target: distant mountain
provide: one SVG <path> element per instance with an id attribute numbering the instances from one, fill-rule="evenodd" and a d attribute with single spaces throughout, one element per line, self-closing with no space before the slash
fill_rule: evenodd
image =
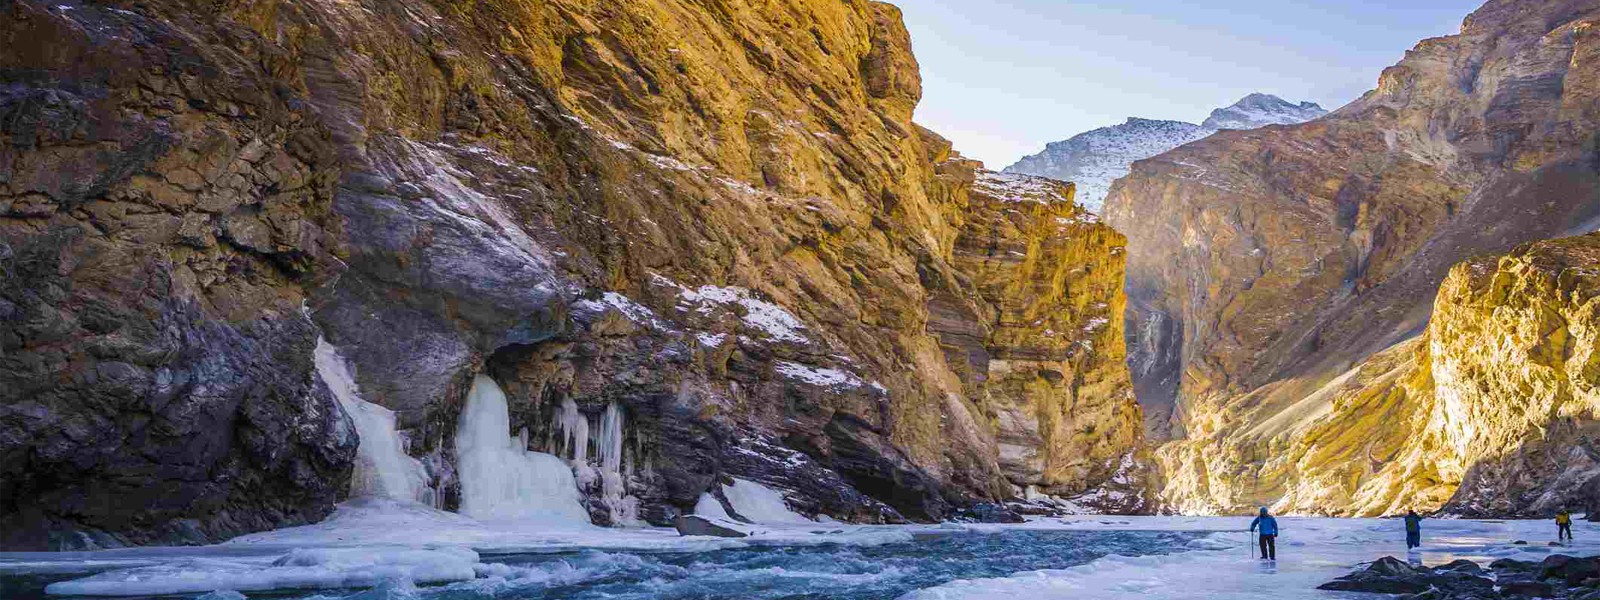
<path id="1" fill-rule="evenodd" d="M 1121 124 L 1092 130 L 1062 141 L 1048 143 L 1044 151 L 1024 158 L 1005 168 L 1003 172 L 1042 176 L 1076 183 L 1078 204 L 1098 213 L 1112 182 L 1128 173 L 1132 162 L 1157 155 L 1187 143 L 1204 138 L 1221 129 L 1252 129 L 1268 125 L 1299 123 L 1319 117 L 1327 112 L 1313 102 L 1291 103 L 1273 95 L 1256 93 L 1249 95 L 1232 105 L 1214 110 L 1202 125 L 1178 121 L 1131 118 Z"/>
<path id="2" fill-rule="evenodd" d="M 1292 103 L 1270 94 L 1252 93 L 1231 106 L 1214 110 L 1200 126 L 1214 130 L 1231 129 L 1253 129 L 1269 125 L 1284 125 L 1301 123 L 1320 117 L 1328 112 L 1314 102 Z"/>
<path id="3" fill-rule="evenodd" d="M 1082 133 L 1063 141 L 1049 143 L 1043 152 L 1023 158 L 1016 163 L 1005 168 L 1003 172 L 1034 175 L 1075 182 L 1077 188 L 1076 199 L 1079 204 L 1092 211 L 1098 212 L 1112 182 L 1128 173 L 1131 163 L 1211 135 L 1216 130 L 1185 122 L 1129 118 L 1127 122 Z"/>

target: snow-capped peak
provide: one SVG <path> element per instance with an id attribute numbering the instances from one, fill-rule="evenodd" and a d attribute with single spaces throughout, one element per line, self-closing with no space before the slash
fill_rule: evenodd
<path id="1" fill-rule="evenodd" d="M 1283 125 L 1300 123 L 1315 119 L 1327 113 L 1320 105 L 1310 102 L 1291 103 L 1271 94 L 1252 93 L 1230 106 L 1213 110 L 1201 126 L 1213 129 L 1252 129 L 1270 125 Z"/>
<path id="2" fill-rule="evenodd" d="M 1230 106 L 1214 110 L 1204 124 L 1130 117 L 1123 123 L 1086 132 L 1061 141 L 1048 143 L 1043 152 L 1025 157 L 1005 168 L 1002 172 L 1041 176 L 1076 183 L 1078 203 L 1094 213 L 1099 211 L 1112 182 L 1128 173 L 1133 162 L 1154 156 L 1209 135 L 1220 129 L 1250 129 L 1267 125 L 1298 123 L 1319 117 L 1327 112 L 1311 101 L 1294 104 L 1272 95 L 1256 93 L 1247 96 Z"/>

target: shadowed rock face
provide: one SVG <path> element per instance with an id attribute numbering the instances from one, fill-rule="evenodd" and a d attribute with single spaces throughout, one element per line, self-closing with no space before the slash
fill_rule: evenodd
<path id="1" fill-rule="evenodd" d="M 910 122 L 921 84 L 897 10 L 883 3 L 793 1 L 770 6 L 493 1 L 464 6 L 422 2 L 349 3 L 314 0 L 209 4 L 159 0 L 124 7 L 16 1 L 0 9 L 7 86 L 0 91 L 0 355 L 0 449 L 7 548 L 86 547 L 149 542 L 191 543 L 320 518 L 346 489 L 356 439 L 309 360 L 319 333 L 349 359 L 366 400 L 392 408 L 448 507 L 456 503 L 451 436 L 471 377 L 486 371 L 508 392 L 514 423 L 539 451 L 562 452 L 553 416 L 570 403 L 598 432 L 608 410 L 623 416 L 620 479 L 580 478 L 595 522 L 616 522 L 615 489 L 638 501 L 642 518 L 665 525 L 729 475 L 782 489 L 795 510 L 871 522 L 942 518 L 955 505 L 1006 498 L 1032 484 L 1066 495 L 1096 488 L 1136 459 L 1138 413 L 1120 365 L 1120 236 L 1103 225 L 1079 221 L 1068 190 L 1054 186 L 1023 200 L 984 197 L 973 164 L 952 157 L 948 142 Z M 952 347 L 970 347 L 1010 366 L 999 375 L 994 362 L 952 361 Z M 972 247 L 1014 248 L 1023 258 L 977 259 Z M 1144 480 L 1121 477 L 1125 500 Z"/>
<path id="2" fill-rule="evenodd" d="M 1136 388 L 1152 411 L 1173 411 L 1170 427 L 1153 433 L 1180 439 L 1161 450 L 1168 477 L 1164 498 L 1177 508 L 1196 511 L 1236 511 L 1289 496 L 1297 509 L 1338 514 L 1369 513 L 1388 505 L 1378 497 L 1354 500 L 1352 482 L 1380 470 L 1394 458 L 1384 419 L 1369 413 L 1352 414 L 1341 436 L 1362 448 L 1312 446 L 1303 432 L 1328 416 L 1329 399 L 1372 382 L 1392 382 L 1409 349 L 1393 346 L 1422 332 L 1433 310 L 1435 294 L 1453 264 L 1472 255 L 1505 251 L 1522 242 L 1592 230 L 1600 211 L 1600 161 L 1595 144 L 1600 103 L 1599 3 L 1590 1 L 1492 2 L 1468 17 L 1459 35 L 1424 41 L 1380 78 L 1377 90 L 1321 119 L 1302 125 L 1223 133 L 1138 164 L 1107 198 L 1106 220 L 1129 236 L 1130 342 Z M 1322 487 L 1352 466 L 1333 457 L 1362 456 L 1360 476 L 1351 475 L 1330 496 Z M 1423 405 L 1391 398 L 1387 407 L 1408 414 L 1427 413 Z M 1524 439 L 1511 436 L 1492 442 L 1506 450 Z M 1508 394 L 1495 400 L 1514 406 L 1521 401 Z"/>
<path id="3" fill-rule="evenodd" d="M 302 308 L 310 292 L 342 268 L 331 252 L 341 226 L 332 211 L 338 167 L 328 131 L 303 107 L 278 94 L 273 81 L 245 59 L 166 24 L 97 7 L 81 10 L 65 5 L 10 3 L 0 8 L 1 72 L 0 137 L 0 545 L 10 548 L 67 548 L 162 542 L 195 543 L 274 526 L 317 521 L 346 489 L 356 442 L 350 423 L 310 369 L 317 330 Z"/>

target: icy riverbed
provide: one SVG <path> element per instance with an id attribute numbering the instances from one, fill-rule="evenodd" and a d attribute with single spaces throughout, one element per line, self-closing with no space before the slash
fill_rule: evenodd
<path id="1" fill-rule="evenodd" d="M 1347 598 L 1314 587 L 1376 557 L 1391 555 L 1431 564 L 1462 558 L 1484 561 L 1500 557 L 1537 559 L 1554 551 L 1573 554 L 1600 554 L 1600 529 L 1587 522 L 1577 524 L 1578 543 L 1564 549 L 1547 546 L 1555 528 L 1549 521 L 1425 521 L 1423 551 L 1406 555 L 1398 520 L 1283 518 L 1278 562 L 1258 562 L 1247 547 L 1246 519 L 1226 517 L 1074 517 L 1011 525 L 859 526 L 827 523 L 756 526 L 756 535 L 742 539 L 682 537 L 660 528 L 614 529 L 577 525 L 564 529 L 475 520 L 413 504 L 373 500 L 344 506 L 325 523 L 248 536 L 211 547 L 130 549 L 87 553 L 0 554 L 0 597 L 37 598 L 92 594 L 198 596 L 217 589 L 302 598 L 542 599 L 549 598 L 788 598 L 792 597 L 945 599 L 1024 598 Z"/>

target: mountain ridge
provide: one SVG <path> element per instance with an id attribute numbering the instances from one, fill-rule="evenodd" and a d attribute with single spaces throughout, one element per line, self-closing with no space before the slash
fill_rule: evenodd
<path id="1" fill-rule="evenodd" d="M 1041 152 L 1024 157 L 1004 168 L 1002 172 L 1035 175 L 1073 182 L 1077 186 L 1079 201 L 1092 211 L 1099 212 L 1104 198 L 1115 180 L 1127 174 L 1132 162 L 1154 156 L 1225 129 L 1242 129 L 1302 122 L 1319 117 L 1327 112 L 1315 103 L 1305 102 L 1294 104 L 1270 94 L 1253 93 L 1228 106 L 1214 109 L 1202 125 L 1181 121 L 1130 117 L 1123 123 L 1094 129 L 1047 145 Z"/>

